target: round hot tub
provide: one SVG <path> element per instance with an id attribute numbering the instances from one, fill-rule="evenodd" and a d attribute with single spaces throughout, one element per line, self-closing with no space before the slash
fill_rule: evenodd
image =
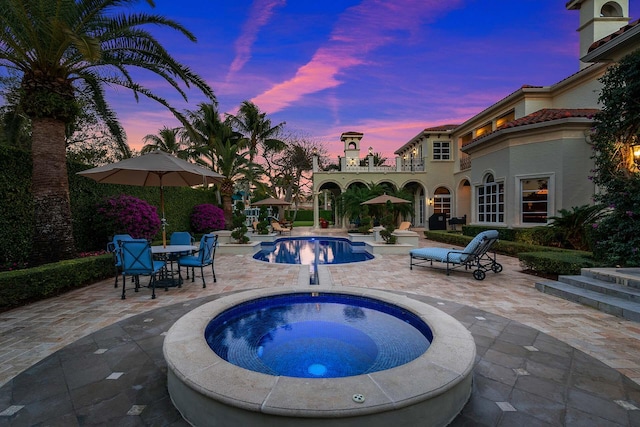
<path id="1" fill-rule="evenodd" d="M 194 425 L 251 425 L 270 422 L 280 426 L 312 426 L 338 423 L 342 420 L 350 425 L 446 425 L 461 411 L 471 392 L 472 370 L 475 357 L 475 344 L 469 331 L 455 319 L 435 308 L 406 297 L 382 291 L 349 288 L 319 293 L 302 292 L 299 287 L 241 292 L 203 305 L 180 318 L 168 332 L 163 346 L 168 368 L 168 389 L 174 404 L 188 422 Z M 342 366 L 354 358 L 355 369 Z M 291 317 L 294 312 L 303 317 Z M 369 317 L 371 322 L 359 322 Z"/>

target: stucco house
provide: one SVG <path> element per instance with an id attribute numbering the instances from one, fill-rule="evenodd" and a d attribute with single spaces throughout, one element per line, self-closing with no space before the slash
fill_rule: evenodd
<path id="1" fill-rule="evenodd" d="M 592 196 L 597 190 L 589 178 L 593 167 L 590 133 L 601 87 L 600 79 L 611 64 L 640 47 L 640 20 L 629 23 L 628 0 L 571 0 L 566 5 L 566 9 L 579 11 L 579 36 L 580 42 L 579 71 L 550 86 L 524 86 L 460 124 L 449 124 L 425 129 L 395 151 L 395 166 L 374 166 L 370 155 L 361 156 L 360 147 L 364 134 L 359 132 L 345 132 L 340 136 L 344 146 L 344 157 L 339 158 L 340 171 L 320 171 L 316 160 L 314 164 L 313 184 L 315 221 L 318 225 L 318 194 L 331 191 L 336 197 L 353 185 L 383 184 L 409 190 L 414 198 L 413 225 L 419 227 L 441 227 L 442 223 L 428 222 L 435 215 L 446 218 L 466 216 L 466 223 L 505 227 L 524 227 L 546 224 L 559 210 L 592 203 Z M 366 159 L 367 166 L 360 166 L 361 158 Z M 349 226 L 343 217 L 341 226 Z"/>

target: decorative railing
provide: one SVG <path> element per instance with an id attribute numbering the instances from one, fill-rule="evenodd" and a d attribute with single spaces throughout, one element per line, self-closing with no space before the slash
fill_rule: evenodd
<path id="1" fill-rule="evenodd" d="M 471 158 L 469 157 L 463 157 L 465 158 L 460 158 L 460 170 L 467 170 L 471 168 Z"/>

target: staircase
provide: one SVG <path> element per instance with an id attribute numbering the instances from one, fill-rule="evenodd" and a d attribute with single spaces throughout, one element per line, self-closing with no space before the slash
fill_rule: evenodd
<path id="1" fill-rule="evenodd" d="M 595 308 L 603 312 L 634 321 L 640 322 L 640 268 L 628 268 L 624 269 L 608 268 L 581 269 L 581 275 L 560 276 L 557 281 L 538 281 L 535 285 L 539 291 Z"/>

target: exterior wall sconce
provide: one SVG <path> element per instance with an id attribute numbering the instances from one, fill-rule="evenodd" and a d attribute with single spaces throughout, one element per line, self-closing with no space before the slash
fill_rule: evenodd
<path id="1" fill-rule="evenodd" d="M 634 136 L 630 144 L 630 145 L 633 161 L 636 167 L 640 167 L 640 141 L 637 136 Z"/>
<path id="2" fill-rule="evenodd" d="M 434 204 L 434 198 L 428 198 L 427 197 L 426 202 L 428 206 L 433 206 Z"/>

